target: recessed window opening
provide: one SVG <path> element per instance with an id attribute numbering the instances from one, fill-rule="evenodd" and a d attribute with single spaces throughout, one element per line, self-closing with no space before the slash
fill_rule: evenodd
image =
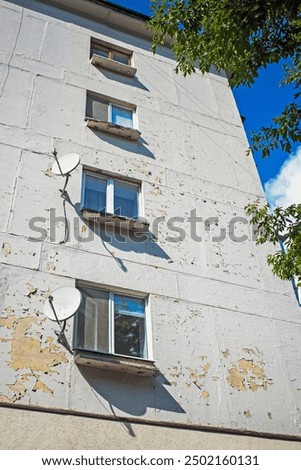
<path id="1" fill-rule="evenodd" d="M 76 349 L 81 349 L 93 352 L 106 353 L 141 358 L 147 358 L 148 354 L 146 322 L 147 299 L 140 297 L 132 296 L 85 286 L 78 286 L 83 296 L 83 301 L 77 314 L 76 335 Z"/>

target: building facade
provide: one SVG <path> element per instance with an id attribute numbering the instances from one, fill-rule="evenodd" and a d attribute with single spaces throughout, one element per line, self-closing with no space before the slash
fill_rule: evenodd
<path id="1" fill-rule="evenodd" d="M 175 63 L 167 43 L 155 56 L 151 51 L 151 34 L 145 27 L 146 17 L 101 1 L 77 0 L 36 1 L 32 0 L 0 0 L 0 148 L 1 168 L 0 243 L 1 278 L 0 354 L 1 362 L 0 390 L 1 448 L 101 449 L 108 448 L 150 449 L 155 448 L 300 448 L 301 398 L 301 313 L 292 286 L 273 277 L 265 259 L 273 247 L 258 247 L 244 213 L 245 204 L 264 197 L 254 162 L 245 152 L 248 145 L 239 114 L 225 75 L 216 71 L 185 77 L 175 73 Z M 83 300 L 76 315 L 67 320 L 64 344 L 57 342 L 57 325 L 42 314 L 50 295 L 60 287 L 78 288 Z M 58 158 L 77 153 L 82 161 L 71 173 L 64 193 L 65 176 L 53 172 L 56 151 Z"/>

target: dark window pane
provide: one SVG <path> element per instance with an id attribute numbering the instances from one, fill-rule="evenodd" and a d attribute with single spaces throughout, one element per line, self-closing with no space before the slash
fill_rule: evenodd
<path id="1" fill-rule="evenodd" d="M 144 318 L 115 314 L 115 353 L 118 354 L 137 357 L 143 357 L 144 353 L 145 331 Z"/>
<path id="2" fill-rule="evenodd" d="M 114 298 L 114 314 L 115 336 L 115 353 L 118 354 L 137 357 L 144 357 L 145 355 L 144 348 L 145 350 L 145 303 L 143 299 L 137 299 L 130 297 L 115 295 Z"/>
<path id="3" fill-rule="evenodd" d="M 107 292 L 89 288 L 80 288 L 83 298 L 83 300 L 77 314 L 77 347 L 86 350 L 109 353 L 109 296 Z"/>
<path id="4" fill-rule="evenodd" d="M 89 175 L 85 175 L 85 191 L 83 204 L 83 208 L 98 212 L 105 212 L 106 208 L 106 190 L 107 184 L 106 180 L 96 177 Z"/>
<path id="5" fill-rule="evenodd" d="M 88 93 L 87 97 L 86 116 L 100 121 L 108 121 L 108 103 L 99 99 L 93 95 Z"/>
<path id="6" fill-rule="evenodd" d="M 113 55 L 113 59 L 118 62 L 128 65 L 129 63 L 129 56 L 126 54 L 121 53 L 119 52 L 115 52 L 114 50 Z"/>
<path id="7" fill-rule="evenodd" d="M 114 213 L 125 217 L 134 218 L 138 218 L 138 186 L 132 185 L 126 183 L 115 181 L 114 186 Z"/>
<path id="8" fill-rule="evenodd" d="M 94 54 L 102 57 L 107 58 L 109 57 L 109 50 L 105 49 L 106 48 L 101 48 L 94 45 L 91 51 L 93 56 Z"/>

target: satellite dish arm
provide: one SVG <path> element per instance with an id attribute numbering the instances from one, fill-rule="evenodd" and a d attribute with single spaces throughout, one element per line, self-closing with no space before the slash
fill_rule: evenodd
<path id="1" fill-rule="evenodd" d="M 66 192 L 67 185 L 69 180 L 70 174 L 68 172 L 68 174 L 64 176 L 66 176 L 65 181 L 65 182 L 64 186 L 62 190 L 60 190 L 61 192 L 61 197 L 65 197 L 64 196 Z"/>
<path id="2" fill-rule="evenodd" d="M 48 298 L 49 303 L 54 314 L 55 318 L 57 322 L 60 327 L 60 331 L 61 332 L 57 333 L 59 343 L 64 344 L 66 341 L 64 333 L 66 326 L 66 320 L 65 320 L 62 322 L 60 322 L 57 316 L 53 303 L 53 298 L 54 297 L 50 296 Z"/>
<path id="3" fill-rule="evenodd" d="M 49 296 L 48 299 L 49 303 L 54 314 L 56 320 L 59 325 L 60 323 L 60 322 L 57 316 L 53 303 L 53 296 Z"/>

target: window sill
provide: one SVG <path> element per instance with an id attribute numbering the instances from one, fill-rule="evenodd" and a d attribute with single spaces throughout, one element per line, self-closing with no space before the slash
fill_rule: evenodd
<path id="1" fill-rule="evenodd" d="M 117 227 L 125 229 L 130 230 L 136 233 L 143 233 L 147 232 L 149 228 L 149 224 L 146 220 L 141 218 L 135 219 L 120 216 L 113 214 L 92 211 L 87 209 L 82 209 L 83 218 L 89 222 L 93 221 L 94 222 L 103 224 L 110 223 Z"/>
<path id="2" fill-rule="evenodd" d="M 94 55 L 91 58 L 91 63 L 95 66 L 104 68 L 111 71 L 131 77 L 134 77 L 136 73 L 137 69 L 131 66 L 124 64 L 121 63 L 109 58 L 102 57 L 96 54 L 92 54 Z"/>
<path id="3" fill-rule="evenodd" d="M 87 127 L 105 132 L 123 137 L 130 140 L 137 141 L 141 134 L 137 129 L 129 128 L 105 121 L 102 121 L 91 118 L 85 117 Z"/>
<path id="4" fill-rule="evenodd" d="M 158 370 L 153 361 L 134 357 L 129 357 L 89 351 L 78 349 L 74 350 L 74 360 L 76 364 L 88 366 L 110 371 L 122 372 L 142 376 L 151 377 L 158 373 Z"/>

